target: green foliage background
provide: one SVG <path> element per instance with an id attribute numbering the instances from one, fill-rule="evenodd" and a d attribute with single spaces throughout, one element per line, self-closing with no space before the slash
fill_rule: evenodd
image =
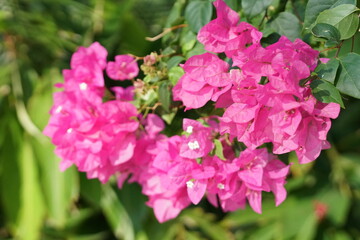
<path id="1" fill-rule="evenodd" d="M 226 213 L 214 208 L 204 201 L 183 211 L 179 217 L 160 225 L 154 217 L 152 210 L 145 205 L 146 199 L 141 193 L 140 186 L 128 183 L 122 190 L 118 190 L 114 182 L 102 185 L 96 180 L 88 180 L 85 175 L 72 168 L 60 173 L 58 166 L 59 160 L 53 153 L 55 147 L 41 133 L 49 118 L 48 112 L 52 104 L 53 84 L 62 81 L 61 70 L 69 67 L 69 59 L 78 46 L 87 46 L 94 41 L 98 41 L 108 49 L 110 59 L 119 54 L 131 53 L 142 57 L 153 51 L 161 48 L 165 51 L 181 51 L 185 58 L 204 51 L 196 41 L 196 31 L 212 17 L 207 11 L 210 1 L 123 0 L 1 0 L 0 5 L 0 239 L 91 239 L 135 239 L 139 240 L 176 239 L 316 239 L 342 240 L 360 239 L 360 101 L 349 97 L 341 98 L 346 107 L 335 121 L 329 135 L 332 148 L 323 152 L 314 163 L 299 166 L 295 154 L 284 155 L 293 163 L 287 185 L 288 199 L 278 207 L 274 206 L 273 196 L 264 194 L 263 215 L 258 215 L 248 208 L 243 211 Z M 243 1 L 227 0 L 228 4 L 242 13 L 243 19 L 261 27 L 267 42 L 272 43 L 281 33 L 293 39 L 299 37 L 321 51 L 327 47 L 315 38 L 304 28 L 315 22 L 316 18 L 305 16 L 313 10 L 305 12 L 307 6 L 322 7 L 339 3 L 335 0 L 308 1 L 304 0 L 273 0 Z M 344 55 L 352 49 L 360 55 L 360 35 L 358 30 L 353 40 L 344 41 L 340 52 L 336 53 L 336 49 L 323 52 L 324 56 Z M 189 27 L 170 33 L 161 40 L 150 42 L 145 40 L 145 36 L 153 36 L 161 32 L 162 28 L 184 23 L 184 16 Z M 204 9 L 200 23 L 195 18 L 190 5 Z M 182 49 L 176 50 L 174 44 L 180 42 Z M 360 3 L 339 0 L 343 3 Z M 322 209 L 325 215 L 318 214 Z"/>

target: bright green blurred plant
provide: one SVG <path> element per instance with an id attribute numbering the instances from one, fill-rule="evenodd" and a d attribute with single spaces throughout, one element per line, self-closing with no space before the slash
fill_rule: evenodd
<path id="1" fill-rule="evenodd" d="M 286 186 L 289 196 L 283 204 L 275 209 L 272 197 L 264 195 L 263 214 L 259 215 L 249 209 L 226 214 L 204 202 L 183 212 L 177 219 L 161 224 L 156 221 L 151 210 L 145 206 L 146 199 L 141 193 L 140 187 L 134 184 L 125 186 L 120 192 L 113 182 L 102 186 L 97 180 L 88 180 L 85 175 L 71 168 L 63 173 L 58 170 L 58 160 L 53 153 L 54 147 L 41 133 L 48 120 L 48 112 L 52 104 L 53 84 L 62 81 L 61 69 L 68 68 L 69 58 L 79 45 L 88 45 L 96 39 L 108 49 L 111 58 L 117 54 L 126 53 L 143 56 L 164 44 L 163 54 L 178 51 L 179 41 L 185 59 L 204 50 L 196 41 L 196 35 L 188 28 L 171 32 L 159 40 L 152 42 L 144 40 L 146 36 L 153 36 L 160 32 L 163 26 L 169 28 L 184 22 L 184 12 L 190 1 L 176 0 L 174 7 L 172 1 L 160 0 L 106 0 L 84 0 L 80 1 L 62 0 L 5 0 L 0 3 L 0 208 L 0 239 L 150 239 L 335 239 L 341 240 L 360 238 L 360 101 L 352 98 L 343 99 L 346 107 L 334 122 L 329 137 L 333 147 L 325 152 L 312 164 L 299 165 L 294 154 L 288 156 L 292 163 L 291 175 Z M 323 42 L 315 41 L 309 32 L 301 32 L 302 27 L 310 24 L 316 20 L 309 17 L 313 6 L 325 6 L 339 2 L 334 0 L 308 1 L 303 0 L 245 1 L 227 0 L 228 4 L 247 16 L 246 20 L 256 26 L 264 25 L 262 32 L 267 36 L 266 41 L 273 42 L 279 33 L 291 37 L 301 37 L 320 50 L 326 49 Z M 323 53 L 329 56 L 344 54 L 352 49 L 360 55 L 360 37 L 358 32 L 355 37 L 342 43 L 341 52 L 335 48 Z M 184 58 L 176 58 L 170 65 L 174 66 Z M 178 69 L 174 68 L 169 76 L 176 76 Z M 284 20 L 289 27 L 284 29 Z"/>

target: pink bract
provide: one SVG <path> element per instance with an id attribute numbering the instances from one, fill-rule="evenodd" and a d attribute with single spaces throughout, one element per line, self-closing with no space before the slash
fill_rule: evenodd
<path id="1" fill-rule="evenodd" d="M 107 66 L 106 71 L 109 77 L 115 80 L 124 80 L 131 79 L 135 78 L 138 74 L 139 72 L 139 68 L 138 66 L 135 58 L 129 55 L 117 55 L 114 62 L 112 61 L 108 62 Z"/>
<path id="2" fill-rule="evenodd" d="M 240 18 L 238 14 L 226 5 L 223 0 L 217 0 L 213 3 L 215 7 L 217 14 L 217 18 L 211 21 L 207 24 L 200 30 L 198 34 L 198 38 L 199 42 L 203 43 L 207 51 L 218 53 L 225 52 L 228 57 L 232 57 L 234 51 L 238 51 L 244 49 L 249 45 L 259 43 L 263 34 L 250 24 L 243 22 L 239 23 Z"/>

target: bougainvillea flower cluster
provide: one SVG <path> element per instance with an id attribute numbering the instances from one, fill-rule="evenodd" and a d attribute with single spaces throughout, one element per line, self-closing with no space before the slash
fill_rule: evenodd
<path id="1" fill-rule="evenodd" d="M 281 37 L 278 42 L 264 48 L 259 43 L 261 32 L 250 26 L 244 27 L 234 11 L 227 7 L 222 0 L 218 0 L 213 3 L 217 9 L 217 18 L 213 20 L 202 28 L 198 36 L 199 41 L 203 43 L 206 50 L 218 53 L 225 53 L 232 61 L 232 67 L 212 53 L 192 56 L 183 66 L 185 73 L 173 90 L 174 98 L 183 102 L 187 109 L 203 107 L 210 100 L 216 102 L 216 106 L 224 108 L 225 112 L 220 119 L 220 134 L 228 133 L 232 138 L 236 137 L 239 141 L 244 143 L 248 148 L 255 149 L 265 143 L 273 143 L 273 153 L 280 154 L 295 151 L 301 163 L 307 163 L 316 159 L 319 155 L 321 150 L 330 146 L 326 140 L 326 136 L 331 124 L 330 119 L 338 116 L 341 107 L 335 103 L 324 104 L 316 100 L 310 90 L 310 81 L 302 83 L 302 80 L 309 78 L 318 61 L 318 52 L 299 39 L 292 42 L 285 37 Z M 235 42 L 236 48 L 232 48 Z"/>
<path id="2" fill-rule="evenodd" d="M 142 186 L 142 193 L 148 197 L 147 205 L 154 209 L 155 215 L 160 222 L 174 218 L 185 208 L 191 204 L 198 204 L 205 196 L 213 206 L 221 207 L 225 212 L 245 208 L 247 201 L 255 212 L 261 213 L 262 192 L 273 192 L 276 206 L 286 199 L 285 183 L 290 166 L 279 160 L 275 155 L 295 151 L 301 164 L 317 159 L 321 150 L 329 147 L 326 137 L 331 125 L 330 119 L 336 118 L 339 113 L 339 105 L 334 103 L 327 104 L 316 101 L 309 86 L 311 73 L 317 65 L 319 53 L 298 39 L 293 42 L 282 36 L 277 43 L 264 47 L 259 43 L 263 35 L 252 25 L 240 21 L 239 15 L 220 0 L 213 3 L 217 11 L 217 18 L 208 23 L 199 31 L 198 38 L 208 52 L 190 57 L 182 66 L 184 74 L 173 88 L 173 99 L 181 101 L 187 110 L 200 108 L 212 101 L 215 107 L 223 109 L 221 116 L 207 116 L 197 120 L 183 119 L 183 131 L 181 135 L 167 136 L 162 133 L 166 126 L 161 118 L 153 113 L 142 114 L 133 104 L 137 86 L 111 88 L 114 94 L 114 100 L 104 101 L 105 91 L 104 72 L 113 80 L 133 80 L 139 73 L 137 59 L 129 55 L 117 55 L 114 61 L 107 61 L 107 51 L 97 42 L 87 48 L 81 47 L 71 57 L 71 69 L 63 71 L 65 83 L 55 85 L 63 90 L 54 94 L 54 104 L 50 112 L 51 117 L 44 133 L 51 138 L 56 148 L 56 154 L 62 159 L 60 165 L 62 170 L 74 165 L 90 178 L 96 178 L 105 184 L 111 176 L 115 176 L 119 187 L 123 187 L 124 181 L 136 182 Z M 157 61 L 152 54 L 144 58 L 144 65 L 153 65 Z M 242 142 L 247 148 L 238 154 L 234 149 L 235 142 Z M 224 53 L 227 59 L 222 59 L 218 53 Z M 221 157 L 215 153 L 221 148 Z M 271 145 L 269 154 L 266 144 Z"/>

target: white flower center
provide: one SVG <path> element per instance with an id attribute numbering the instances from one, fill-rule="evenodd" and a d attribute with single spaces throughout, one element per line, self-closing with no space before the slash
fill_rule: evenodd
<path id="1" fill-rule="evenodd" d="M 71 134 L 70 133 L 74 130 L 71 128 L 70 128 L 68 130 L 67 128 L 67 133 Z"/>
<path id="2" fill-rule="evenodd" d="M 220 183 L 216 186 L 220 189 L 221 189 L 221 190 L 225 188 L 224 184 Z"/>
<path id="3" fill-rule="evenodd" d="M 187 181 L 186 183 L 187 187 L 191 189 L 192 187 L 193 189 L 194 185 L 193 181 L 189 180 L 191 181 Z"/>
<path id="4" fill-rule="evenodd" d="M 193 126 L 188 126 L 186 130 L 187 133 L 192 133 L 193 131 Z"/>
<path id="5" fill-rule="evenodd" d="M 63 107 L 62 106 L 58 106 L 55 111 L 55 113 L 60 113 L 62 111 Z"/>
<path id="6" fill-rule="evenodd" d="M 188 147 L 192 150 L 199 149 L 200 147 L 198 141 L 194 140 L 196 141 L 190 142 L 188 142 Z"/>
<path id="7" fill-rule="evenodd" d="M 79 86 L 80 90 L 86 90 L 88 86 L 87 84 L 83 82 L 84 83 L 80 83 Z"/>

